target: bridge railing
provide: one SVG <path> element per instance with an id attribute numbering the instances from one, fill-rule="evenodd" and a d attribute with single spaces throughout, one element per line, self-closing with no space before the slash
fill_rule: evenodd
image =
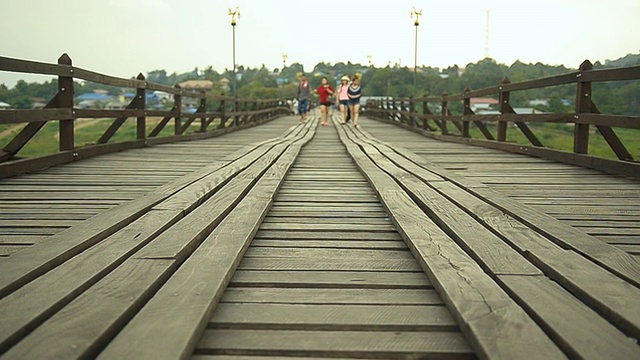
<path id="1" fill-rule="evenodd" d="M 640 165 L 612 128 L 620 128 L 640 130 L 640 116 L 633 116 L 602 114 L 592 99 L 592 83 L 598 82 L 636 80 L 640 79 L 640 66 L 600 70 L 592 70 L 592 65 L 588 60 L 582 63 L 578 71 L 556 76 L 515 83 L 506 78 L 499 85 L 472 91 L 467 87 L 462 94 L 449 95 L 445 92 L 440 97 L 400 98 L 389 98 L 368 101 L 365 107 L 368 116 L 400 125 L 438 139 L 477 145 L 531 155 L 592 168 L 612 173 L 640 177 Z M 575 112 L 568 113 L 517 114 L 510 102 L 510 92 L 527 90 L 568 84 L 576 84 Z M 573 124 L 573 152 L 547 148 L 526 123 L 560 123 Z M 594 156 L 588 154 L 589 139 L 591 126 L 595 126 L 598 132 L 604 139 L 619 160 L 615 160 Z M 499 114 L 485 115 L 475 114 L 471 107 L 471 98 L 492 96 L 498 99 Z M 528 141 L 528 145 L 517 144 L 507 141 L 507 133 L 510 123 L 514 124 Z M 452 114 L 450 103 L 460 100 L 462 107 L 462 114 Z M 470 128 L 473 123 L 483 138 L 472 138 Z M 440 114 L 433 114 L 428 107 L 431 102 L 439 105 Z M 495 125 L 494 135 L 487 123 Z M 640 141 L 640 131 L 635 141 Z"/>
<path id="2" fill-rule="evenodd" d="M 67 54 L 63 54 L 56 64 L 28 61 L 0 56 L 0 71 L 58 76 L 57 93 L 42 109 L 0 110 L 0 124 L 26 124 L 0 151 L 0 178 L 16 175 L 100 154 L 165 143 L 206 138 L 264 122 L 284 114 L 291 114 L 286 101 L 277 99 L 253 100 L 211 95 L 201 91 L 192 91 L 148 82 L 142 73 L 134 79 L 119 78 L 75 67 Z M 74 106 L 74 80 L 81 80 L 123 88 L 135 89 L 135 95 L 124 109 L 84 109 Z M 48 122 L 58 123 L 58 152 L 30 158 L 21 158 L 19 153 Z M 91 145 L 80 144 L 76 141 L 77 119 L 103 119 L 111 122 L 105 131 Z M 148 109 L 146 91 L 162 91 L 174 97 L 173 108 L 164 110 Z M 135 118 L 135 134 L 130 140 L 118 141 L 113 137 L 129 118 Z M 195 111 L 184 111 L 182 104 L 187 97 L 197 104 Z M 149 133 L 147 129 L 149 117 L 160 118 Z M 173 128 L 165 130 L 172 122 Z"/>

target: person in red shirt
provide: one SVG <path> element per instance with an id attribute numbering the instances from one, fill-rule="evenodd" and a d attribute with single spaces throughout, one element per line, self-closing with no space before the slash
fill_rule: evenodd
<path id="1" fill-rule="evenodd" d="M 320 108 L 321 114 L 321 126 L 328 126 L 328 111 L 332 101 L 328 98 L 334 94 L 334 89 L 330 86 L 327 78 L 323 77 L 321 80 L 321 84 L 315 91 L 319 97 Z"/>

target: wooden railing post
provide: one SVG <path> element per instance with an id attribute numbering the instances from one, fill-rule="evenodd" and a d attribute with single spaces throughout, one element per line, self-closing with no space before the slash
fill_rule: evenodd
<path id="1" fill-rule="evenodd" d="M 251 105 L 251 111 L 255 113 L 252 115 L 250 115 L 250 122 L 252 123 L 256 123 L 256 118 L 255 112 L 258 108 L 258 101 L 254 99 Z"/>
<path id="2" fill-rule="evenodd" d="M 136 139 L 141 140 L 146 139 L 146 116 L 143 115 L 136 118 Z M 145 87 L 138 87 L 136 90 L 136 100 L 137 104 L 136 108 L 144 111 L 146 108 L 146 98 Z M 145 81 L 145 76 L 140 72 L 136 80 Z"/>
<path id="3" fill-rule="evenodd" d="M 247 113 L 249 109 L 248 110 L 249 101 L 244 101 L 242 108 L 242 112 L 244 113 L 242 117 L 242 124 L 248 124 L 249 122 L 249 117 Z"/>
<path id="4" fill-rule="evenodd" d="M 72 76 L 59 76 L 58 83 L 58 95 L 57 99 L 59 108 L 66 108 L 73 109 L 74 85 Z M 68 119 L 59 119 L 59 151 L 73 150 L 75 146 L 74 133 L 74 118 Z M 58 60 L 58 64 L 72 66 L 72 59 L 65 53 Z"/>
<path id="5" fill-rule="evenodd" d="M 226 100 L 224 92 L 221 94 L 221 98 L 218 111 L 220 114 L 220 123 L 217 128 L 220 129 L 225 128 L 227 119 L 226 118 Z"/>
<path id="6" fill-rule="evenodd" d="M 209 123 L 207 120 L 207 105 L 206 92 L 203 88 L 202 90 L 201 88 L 200 93 L 204 95 L 204 97 L 200 99 L 200 101 L 199 106 L 197 111 L 203 113 L 202 118 L 201 116 L 200 132 L 203 133 L 207 131 L 207 128 Z"/>
<path id="7" fill-rule="evenodd" d="M 448 102 L 446 98 L 449 94 L 445 91 L 444 90 L 442 94 L 441 107 L 441 114 L 443 117 L 440 123 L 440 126 L 442 135 L 447 135 L 448 133 L 447 126 L 447 122 L 444 117 L 448 115 L 448 107 L 447 109 Z"/>
<path id="8" fill-rule="evenodd" d="M 233 110 L 234 114 L 233 119 L 233 126 L 235 127 L 239 125 L 238 122 L 239 118 L 237 113 L 239 110 L 239 104 L 238 99 L 239 98 L 235 97 L 233 99 Z"/>
<path id="9" fill-rule="evenodd" d="M 182 95 L 178 94 L 174 95 L 174 103 L 175 109 L 177 113 L 174 119 L 174 134 L 176 135 L 180 135 L 182 131 L 182 126 L 181 122 L 182 116 Z M 177 83 L 175 86 L 176 89 L 180 89 L 180 87 Z"/>
<path id="10" fill-rule="evenodd" d="M 500 110 L 501 114 L 505 114 L 510 113 L 510 106 L 509 101 L 510 93 L 507 91 L 500 91 L 499 96 Z M 497 140 L 502 142 L 506 141 L 507 136 L 507 132 L 508 122 L 500 120 L 497 125 Z M 509 84 L 510 80 L 506 77 L 502 80 L 502 84 Z M 504 88 L 500 85 L 499 88 L 501 90 Z"/>
<path id="11" fill-rule="evenodd" d="M 591 87 L 591 82 L 584 82 L 578 81 L 576 94 L 575 109 L 576 114 L 587 113 L 592 113 L 592 102 L 591 98 L 592 94 Z M 574 130 L 574 140 L 573 149 L 574 153 L 588 154 L 589 130 L 589 124 L 575 123 Z M 586 71 L 591 70 L 593 66 L 589 60 L 585 60 L 579 67 L 579 71 Z"/>
<path id="12" fill-rule="evenodd" d="M 429 129 L 430 130 L 426 116 L 426 115 L 430 114 L 430 112 L 428 108 L 428 103 L 426 100 L 426 95 L 424 95 L 422 99 L 422 113 L 424 117 L 423 116 L 422 128 L 425 130 Z"/>
<path id="13" fill-rule="evenodd" d="M 415 127 L 416 125 L 416 119 L 414 115 L 415 110 L 414 99 L 412 95 L 409 99 L 409 110 L 410 114 L 409 119 L 409 124 L 411 127 Z"/>
<path id="14" fill-rule="evenodd" d="M 464 88 L 463 93 L 463 116 L 468 115 L 472 115 L 474 114 L 470 107 L 470 99 L 469 95 L 470 89 L 468 86 Z M 464 120 L 463 121 L 463 126 L 462 137 L 464 137 L 469 138 L 470 136 L 469 130 L 470 126 L 470 121 L 466 119 Z"/>
<path id="15" fill-rule="evenodd" d="M 389 97 L 387 97 L 386 101 L 387 119 L 389 121 L 394 121 L 394 117 L 391 98 Z"/>
<path id="16" fill-rule="evenodd" d="M 534 146 L 542 147 L 543 145 L 540 141 L 528 126 L 525 122 L 516 120 L 514 123 L 521 131 L 530 142 Z M 501 91 L 500 94 L 500 110 L 501 114 L 516 114 L 515 110 L 511 106 L 509 102 L 509 91 Z M 508 123 L 504 121 L 500 121 L 499 124 L 500 125 L 504 124 L 502 128 L 498 127 L 498 138 L 503 137 L 502 141 L 506 141 L 506 135 L 507 127 Z M 502 82 L 503 85 L 510 84 L 510 81 L 508 77 L 505 77 Z M 503 86 L 500 86 L 499 89 L 503 90 Z"/>

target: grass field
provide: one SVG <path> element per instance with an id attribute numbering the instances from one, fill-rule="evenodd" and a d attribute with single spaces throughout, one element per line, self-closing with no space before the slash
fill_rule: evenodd
<path id="1" fill-rule="evenodd" d="M 566 124 L 556 124 L 534 123 L 529 125 L 540 141 L 547 147 L 571 152 L 573 148 L 573 127 Z M 22 157 L 34 157 L 54 153 L 58 148 L 58 122 L 52 122 L 46 125 L 36 135 L 18 154 Z M 77 147 L 96 143 L 101 136 L 111 123 L 113 119 L 81 119 L 76 122 L 75 143 Z M 592 132 L 589 139 L 589 154 L 610 159 L 616 159 L 615 155 L 601 135 L 595 131 L 595 127 L 591 126 Z M 616 133 L 635 159 L 640 159 L 640 130 L 626 129 L 614 129 Z M 136 126 L 135 119 L 128 119 L 125 123 L 111 139 L 110 143 L 130 140 L 134 140 L 136 135 Z M 4 147 L 20 130 L 24 125 L 0 125 L 0 148 Z M 516 143 L 528 145 L 529 141 L 517 127 L 509 127 L 507 134 L 507 141 Z M 159 123 L 161 118 L 147 118 L 147 134 Z M 173 135 L 173 121 L 170 121 L 160 134 L 160 137 Z M 483 138 L 482 133 L 472 124 L 470 131 L 472 138 Z M 200 129 L 200 121 L 196 120 L 185 133 L 192 133 Z M 451 134 L 460 134 L 453 124 L 449 124 Z M 496 131 L 495 126 L 488 124 L 489 129 L 495 137 Z M 219 121 L 215 121 L 208 129 L 214 129 Z"/>
<path id="2" fill-rule="evenodd" d="M 49 122 L 32 138 L 18 154 L 20 157 L 35 157 L 55 153 L 58 149 L 58 122 Z M 113 119 L 78 119 L 75 124 L 75 146 L 79 147 L 91 144 L 95 144 L 104 132 L 112 123 Z M 127 120 L 110 140 L 109 143 L 135 140 L 136 136 L 136 120 L 133 118 Z M 22 129 L 23 125 L 16 126 L 0 125 L 0 148 L 2 148 L 11 141 L 16 134 Z M 173 135 L 174 131 L 174 124 L 172 119 L 157 137 L 164 137 Z M 159 118 L 147 118 L 146 128 L 148 134 L 153 130 L 161 119 Z M 200 119 L 193 122 L 185 133 L 193 133 L 200 129 Z M 218 119 L 208 127 L 209 131 L 213 130 L 219 123 Z"/>
<path id="3" fill-rule="evenodd" d="M 571 152 L 573 151 L 573 128 L 571 125 L 558 123 L 530 123 L 528 126 L 545 147 Z M 595 126 L 591 126 L 590 131 L 588 153 L 595 156 L 611 159 L 618 159 L 602 135 L 597 132 Z M 631 154 L 636 160 L 640 159 L 640 130 L 615 128 L 614 131 Z M 531 145 L 529 141 L 519 129 L 514 126 L 510 126 L 507 131 L 507 141 L 514 143 L 526 145 Z M 470 129 L 471 138 L 484 139 L 484 137 L 478 128 L 471 124 Z M 451 134 L 460 134 L 459 130 L 449 121 L 448 128 Z M 494 124 L 486 124 L 490 132 L 496 137 L 496 126 L 491 126 Z"/>

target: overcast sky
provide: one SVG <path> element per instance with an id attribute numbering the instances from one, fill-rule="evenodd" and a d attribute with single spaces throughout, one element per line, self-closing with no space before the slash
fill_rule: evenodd
<path id="1" fill-rule="evenodd" d="M 287 64 L 300 61 L 308 72 L 318 61 L 367 63 L 367 55 L 371 55 L 374 66 L 383 66 L 400 61 L 402 65 L 414 66 L 414 27 L 410 15 L 412 5 L 423 11 L 418 32 L 418 64 L 443 68 L 456 64 L 463 66 L 484 57 L 486 9 L 490 9 L 489 26 L 489 55 L 499 62 L 509 65 L 518 59 L 524 62 L 539 62 L 576 68 L 585 58 L 595 62 L 640 52 L 640 0 L 340 0 L 59 0 L 1 0 L 0 5 L 0 55 L 44 62 L 53 62 L 66 51 L 78 67 L 126 78 L 157 69 L 180 73 L 212 65 L 217 72 L 232 67 L 232 32 L 227 8 L 239 6 L 241 15 L 236 28 L 237 64 L 254 67 L 264 64 L 271 69 L 282 66 L 282 53 L 288 53 Z M 0 82 L 10 86 L 25 76 L 0 71 Z M 44 80 L 40 77 L 26 77 L 28 81 Z"/>

